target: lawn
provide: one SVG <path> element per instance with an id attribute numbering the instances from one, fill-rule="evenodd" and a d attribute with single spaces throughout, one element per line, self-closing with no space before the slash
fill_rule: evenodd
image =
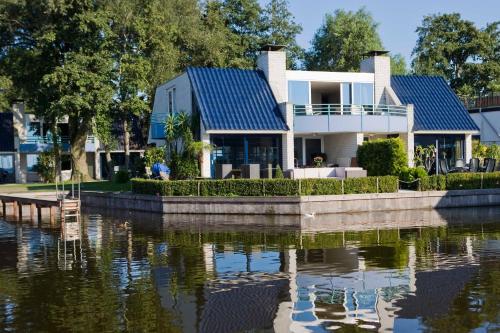
<path id="1" fill-rule="evenodd" d="M 116 183 L 109 181 L 94 181 L 90 182 L 85 182 L 81 183 L 81 191 L 96 191 L 117 192 L 121 192 L 130 191 L 130 183 Z M 56 187 L 54 183 L 31 183 L 27 184 L 0 184 L 0 192 L 13 192 L 36 191 L 54 191 Z M 71 189 L 71 183 L 66 181 L 65 186 L 65 190 Z M 61 188 L 61 184 L 59 184 L 59 188 Z M 77 186 L 75 183 L 75 188 Z"/>

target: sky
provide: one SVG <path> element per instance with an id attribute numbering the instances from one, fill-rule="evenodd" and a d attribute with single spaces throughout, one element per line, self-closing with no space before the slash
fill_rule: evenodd
<path id="1" fill-rule="evenodd" d="M 314 34 L 321 24 L 326 13 L 333 13 L 336 9 L 355 10 L 365 6 L 379 24 L 378 29 L 385 49 L 394 54 L 399 53 L 404 56 L 408 64 L 410 63 L 411 53 L 415 45 L 417 38 L 415 31 L 422 21 L 423 17 L 430 14 L 459 12 L 463 18 L 474 22 L 476 26 L 482 28 L 488 23 L 500 20 L 500 0 L 415 0 L 411 1 L 405 0 L 363 0 L 289 0 L 289 9 L 295 17 L 296 22 L 302 25 L 303 31 L 297 38 L 298 44 L 307 49 Z M 268 2 L 265 0 L 259 0 L 263 4 Z"/>

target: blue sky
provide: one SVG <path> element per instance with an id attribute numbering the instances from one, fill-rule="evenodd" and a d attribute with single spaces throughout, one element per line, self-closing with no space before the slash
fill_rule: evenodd
<path id="1" fill-rule="evenodd" d="M 322 23 L 325 13 L 333 13 L 336 9 L 355 10 L 365 6 L 379 24 L 379 32 L 385 48 L 393 53 L 401 53 L 406 59 L 409 65 L 412 50 L 417 38 L 415 31 L 420 24 L 424 16 L 429 14 L 458 12 L 466 19 L 475 22 L 477 27 L 483 27 L 488 23 L 500 20 L 500 0 L 419 0 L 415 1 L 399 0 L 374 0 L 370 1 L 352 0 L 289 0 L 290 4 L 289 8 L 295 17 L 297 22 L 303 26 L 303 32 L 298 38 L 299 45 L 308 49 L 315 32 Z M 265 0 L 259 0 L 263 4 L 268 2 Z"/>

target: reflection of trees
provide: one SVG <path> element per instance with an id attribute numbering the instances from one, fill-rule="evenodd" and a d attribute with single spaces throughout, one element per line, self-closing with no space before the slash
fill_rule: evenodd
<path id="1" fill-rule="evenodd" d="M 444 332 L 469 332 L 484 325 L 487 327 L 490 322 L 493 330 L 498 329 L 498 325 L 500 304 L 500 262 L 491 258 L 486 262 L 482 262 L 477 276 L 470 280 L 460 294 L 453 302 L 451 308 L 446 315 L 435 318 L 424 318 L 423 322 L 427 327 L 427 331 Z"/>

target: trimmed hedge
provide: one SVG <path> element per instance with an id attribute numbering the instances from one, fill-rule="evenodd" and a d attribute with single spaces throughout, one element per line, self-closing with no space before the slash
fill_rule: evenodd
<path id="1" fill-rule="evenodd" d="M 367 170 L 368 176 L 399 175 L 402 169 L 408 165 L 407 156 L 404 147 L 403 141 L 399 138 L 391 138 L 389 139 L 378 139 L 364 142 L 357 150 L 357 161 L 360 166 Z"/>
<path id="2" fill-rule="evenodd" d="M 492 173 L 453 173 L 446 176 L 442 175 L 434 175 L 420 179 L 420 191 L 435 190 L 449 190 L 472 189 L 477 189 L 500 188 L 500 172 L 494 172 Z"/>
<path id="3" fill-rule="evenodd" d="M 343 181 L 336 179 L 304 179 L 300 180 L 284 179 L 240 179 L 218 180 L 187 180 L 169 181 L 142 179 L 131 179 L 133 193 L 167 196 L 284 196 L 311 195 L 325 195 L 346 194 L 379 193 L 397 192 L 398 188 L 398 181 L 397 177 L 391 176 L 385 176 L 381 177 L 349 178 Z"/>

